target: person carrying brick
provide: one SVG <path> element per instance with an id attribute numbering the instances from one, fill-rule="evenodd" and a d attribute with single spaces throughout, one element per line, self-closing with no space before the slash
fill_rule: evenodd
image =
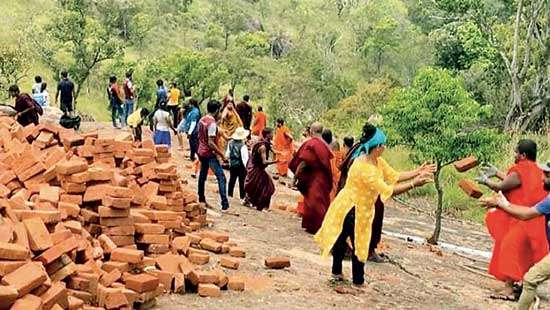
<path id="1" fill-rule="evenodd" d="M 504 288 L 490 297 L 495 299 L 516 300 L 517 296 L 514 283 L 518 283 L 529 269 L 549 253 L 544 217 L 538 217 L 525 221 L 519 220 L 501 209 L 487 213 L 485 220 L 487 228 L 494 241 L 494 245 L 488 271 L 492 276 L 505 283 Z M 476 180 L 496 192 L 502 192 L 510 203 L 523 206 L 533 207 L 548 194 L 543 185 L 543 172 L 536 163 L 537 153 L 537 144 L 531 140 L 520 140 L 516 149 L 515 164 L 509 169 L 507 174 L 502 173 L 495 167 L 490 165 L 482 168 L 482 172 Z M 493 177 L 497 178 L 501 181 L 493 181 Z"/>
<path id="2" fill-rule="evenodd" d="M 314 238 L 320 247 L 323 256 L 328 256 L 331 252 L 333 257 L 332 273 L 333 279 L 339 281 L 344 280 L 342 269 L 342 263 L 348 247 L 347 239 L 350 238 L 353 250 L 352 263 L 353 286 L 360 288 L 364 286 L 364 265 L 369 255 L 369 249 L 372 232 L 372 224 L 375 212 L 375 201 L 380 198 L 383 202 L 394 195 L 400 194 L 433 181 L 433 174 L 419 174 L 413 178 L 406 174 L 395 171 L 381 156 L 385 150 L 386 136 L 381 130 L 367 123 L 364 127 L 360 146 L 354 152 L 353 156 L 354 160 L 349 171 L 349 176 L 344 188 L 340 191 L 328 210 L 321 227 Z M 312 125 L 312 131 L 315 132 L 315 126 Z"/>
<path id="3" fill-rule="evenodd" d="M 534 219 L 541 218 L 547 222 L 550 218 L 550 195 L 548 195 L 542 200 L 532 207 L 510 203 L 502 192 L 489 198 L 481 198 L 481 204 L 488 208 L 498 208 L 499 211 L 503 211 L 512 216 L 519 221 L 528 222 Z M 547 255 L 532 267 L 529 270 L 523 277 L 523 288 L 518 303 L 518 310 L 529 310 L 536 297 L 536 291 L 538 286 L 550 279 L 550 255 Z M 550 193 L 550 162 L 539 166 L 544 174 L 543 184 L 546 191 Z M 550 241 L 550 228 L 546 225 L 546 231 L 547 237 Z M 497 210 L 493 209 L 488 212 L 496 212 Z"/>
<path id="4" fill-rule="evenodd" d="M 39 114 L 37 104 L 31 96 L 26 93 L 21 93 L 19 87 L 16 85 L 11 85 L 8 90 L 10 97 L 15 98 L 15 104 L 14 108 L 17 112 L 15 116 L 16 119 L 19 124 L 24 127 L 32 123 L 32 124 L 39 125 Z"/>
<path id="5" fill-rule="evenodd" d="M 217 122 L 220 117 L 221 103 L 215 100 L 210 100 L 207 105 L 207 115 L 201 118 L 198 125 L 199 139 L 198 156 L 200 163 L 200 170 L 198 180 L 198 194 L 199 202 L 206 203 L 205 190 L 205 184 L 209 168 L 213 169 L 218 183 L 219 192 L 221 200 L 221 207 L 223 211 L 230 209 L 226 191 L 226 179 L 218 157 L 222 159 L 222 161 L 226 161 L 225 154 L 218 146 L 218 129 Z"/>

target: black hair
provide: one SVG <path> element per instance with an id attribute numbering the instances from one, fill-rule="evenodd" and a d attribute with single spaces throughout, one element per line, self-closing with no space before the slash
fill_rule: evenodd
<path id="1" fill-rule="evenodd" d="M 19 93 L 20 91 L 20 90 L 18 86 L 19 85 L 14 84 L 10 86 L 8 90 L 10 92 L 15 92 Z"/>
<path id="2" fill-rule="evenodd" d="M 67 78 L 68 76 L 68 72 L 64 70 L 65 71 L 61 71 L 61 77 L 63 78 Z"/>
<path id="3" fill-rule="evenodd" d="M 258 106 L 258 111 L 261 111 L 259 112 L 263 111 L 263 110 L 262 106 Z"/>
<path id="4" fill-rule="evenodd" d="M 47 83 L 45 82 L 44 81 L 41 85 L 41 87 L 40 91 L 43 92 L 45 91 L 47 87 Z"/>
<path id="5" fill-rule="evenodd" d="M 281 124 L 283 124 L 283 126 L 285 122 L 284 119 L 280 118 L 279 117 L 276 121 L 276 123 Z"/>
<path id="6" fill-rule="evenodd" d="M 328 144 L 330 145 L 332 142 L 333 138 L 332 131 L 330 129 L 326 128 L 324 128 L 321 134 L 322 139 Z"/>
<path id="7" fill-rule="evenodd" d="M 210 100 L 207 105 L 207 109 L 208 113 L 212 113 L 211 114 L 215 113 L 220 109 L 221 105 L 219 101 L 215 100 Z"/>
<path id="8" fill-rule="evenodd" d="M 115 83 L 117 81 L 117 77 L 113 75 L 109 77 L 109 82 L 111 83 Z"/>
<path id="9" fill-rule="evenodd" d="M 133 73 L 131 70 L 126 73 L 126 78 L 128 78 L 132 77 Z"/>
<path id="10" fill-rule="evenodd" d="M 245 95 L 243 98 L 244 101 L 248 102 L 250 98 L 249 95 Z"/>
<path id="11" fill-rule="evenodd" d="M 142 108 L 140 111 L 140 115 L 142 118 L 147 116 L 148 114 L 149 116 L 149 112 L 147 108 Z"/>
<path id="12" fill-rule="evenodd" d="M 158 85 L 156 86 L 160 86 L 159 87 L 163 85 L 164 84 L 163 80 L 159 79 L 160 80 L 157 80 L 156 84 Z"/>
<path id="13" fill-rule="evenodd" d="M 189 101 L 189 105 L 192 106 L 197 107 L 199 106 L 199 102 L 195 99 L 194 98 L 190 98 Z"/>
<path id="14" fill-rule="evenodd" d="M 176 83 L 175 81 L 170 84 L 175 88 L 177 87 L 177 81 Z"/>
<path id="15" fill-rule="evenodd" d="M 375 135 L 376 131 L 376 127 L 373 125 L 367 122 L 363 127 L 362 131 L 362 135 L 360 139 L 360 143 L 363 144 L 369 141 Z M 374 149 L 380 146 L 377 146 L 379 145 L 375 146 L 374 146 L 367 150 L 365 150 L 369 153 Z"/>
<path id="16" fill-rule="evenodd" d="M 36 83 L 42 83 L 42 77 L 40 76 L 35 76 L 34 80 L 35 80 Z"/>
<path id="17" fill-rule="evenodd" d="M 533 140 L 527 139 L 523 139 L 518 142 L 517 151 L 520 155 L 525 155 L 528 159 L 532 161 L 536 161 L 537 157 L 537 144 Z"/>
<path id="18" fill-rule="evenodd" d="M 263 129 L 262 132 L 262 136 L 265 137 L 268 135 L 273 133 L 273 129 L 269 127 L 267 127 Z"/>
<path id="19" fill-rule="evenodd" d="M 348 136 L 343 138 L 343 142 L 344 146 L 346 146 L 348 148 L 352 148 L 354 144 L 354 137 L 350 136 Z"/>

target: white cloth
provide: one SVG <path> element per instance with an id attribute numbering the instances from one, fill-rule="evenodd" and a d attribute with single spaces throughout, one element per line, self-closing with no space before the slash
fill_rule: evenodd
<path id="1" fill-rule="evenodd" d="M 243 164 L 244 167 L 246 167 L 249 159 L 249 153 L 248 148 L 245 143 L 243 145 L 240 150 L 241 160 Z M 225 157 L 228 158 L 230 157 L 230 149 L 231 148 L 227 147 L 225 153 Z"/>
<path id="2" fill-rule="evenodd" d="M 214 122 L 207 128 L 208 136 L 211 137 L 216 137 L 217 133 L 217 126 L 215 122 Z"/>
<path id="3" fill-rule="evenodd" d="M 34 85 L 33 83 L 32 90 L 32 94 L 41 93 L 42 83 L 35 83 Z"/>
<path id="4" fill-rule="evenodd" d="M 159 109 L 155 112 L 154 117 L 154 119 L 156 123 L 156 130 L 165 131 L 169 131 L 171 127 L 170 125 L 171 123 L 171 117 L 170 113 L 161 109 Z"/>
<path id="5" fill-rule="evenodd" d="M 191 122 L 189 129 L 187 134 L 190 135 L 192 134 L 196 126 L 197 122 Z"/>

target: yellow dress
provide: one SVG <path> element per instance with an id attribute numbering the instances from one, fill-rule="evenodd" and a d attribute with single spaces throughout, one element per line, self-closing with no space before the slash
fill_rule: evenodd
<path id="1" fill-rule="evenodd" d="M 317 233 L 314 238 L 320 247 L 322 252 L 322 256 L 328 256 L 334 245 L 342 230 L 345 217 L 352 208 L 355 207 L 355 241 L 354 239 L 355 254 L 361 262 L 365 262 L 368 257 L 368 253 L 371 236 L 371 227 L 374 215 L 374 205 L 379 195 L 383 202 L 392 196 L 394 186 L 398 181 L 400 173 L 396 171 L 382 158 L 378 158 L 376 166 L 367 162 L 363 156 L 356 159 L 350 168 L 347 181 L 344 187 L 338 194 L 330 206 L 320 229 Z"/>

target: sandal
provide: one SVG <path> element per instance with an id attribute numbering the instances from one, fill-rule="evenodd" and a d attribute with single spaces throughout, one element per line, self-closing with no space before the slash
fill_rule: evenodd
<path id="1" fill-rule="evenodd" d="M 331 280 L 333 281 L 337 281 L 342 282 L 340 281 L 345 281 L 344 275 L 342 274 L 331 274 Z"/>
<path id="2" fill-rule="evenodd" d="M 384 254 L 383 253 L 379 254 L 375 253 L 368 257 L 367 261 L 375 263 L 385 263 L 389 262 L 389 258 Z"/>

